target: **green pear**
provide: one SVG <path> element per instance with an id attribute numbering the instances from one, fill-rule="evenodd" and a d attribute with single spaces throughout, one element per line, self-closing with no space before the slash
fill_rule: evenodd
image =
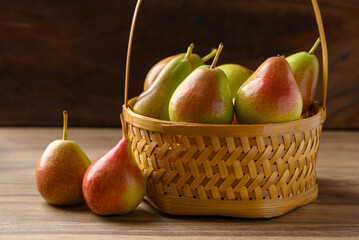
<path id="1" fill-rule="evenodd" d="M 272 123 L 291 121 L 299 119 L 301 115 L 303 102 L 301 94 L 289 65 L 287 61 L 281 57 L 271 57 L 261 64 L 258 68 L 240 88 L 237 93 L 235 100 L 235 112 L 239 123 L 253 124 Z"/>
<path id="2" fill-rule="evenodd" d="M 187 77 L 176 90 L 172 96 L 169 106 L 169 116 L 171 121 L 182 122 L 204 123 L 227 124 L 232 122 L 234 113 L 232 100 L 227 77 L 223 71 L 215 67 L 218 58 L 223 46 L 221 43 L 211 66 L 200 66 Z"/>
<path id="3" fill-rule="evenodd" d="M 190 61 L 189 60 L 194 46 L 192 43 L 188 48 L 187 53 L 185 57 L 179 56 L 173 59 L 165 66 L 149 89 L 141 93 L 137 99 L 133 107 L 133 111 L 141 115 L 162 120 L 169 120 L 168 110 L 168 106 L 170 99 L 172 95 L 175 90 L 186 77 L 190 74 L 192 70 Z"/>
<path id="4" fill-rule="evenodd" d="M 318 38 L 314 45 L 309 52 L 299 52 L 289 56 L 286 58 L 291 68 L 303 98 L 303 112 L 307 111 L 310 106 L 313 103 L 317 86 L 319 73 L 319 63 L 318 59 L 314 54 L 317 47 L 320 43 L 320 39 Z"/>
<path id="5" fill-rule="evenodd" d="M 168 63 L 169 62 L 176 57 L 180 56 L 185 57 L 186 53 L 182 53 L 180 54 L 174 55 L 161 60 L 152 67 L 147 74 L 144 83 L 144 90 L 147 90 L 150 86 L 155 80 L 161 71 Z M 202 65 L 207 61 L 216 55 L 217 49 L 212 49 L 212 51 L 208 54 L 202 58 L 198 55 L 193 53 L 190 56 L 189 60 L 191 64 L 192 70 L 192 71 L 198 67 Z"/>
<path id="6" fill-rule="evenodd" d="M 49 144 L 42 155 L 37 165 L 35 173 L 35 180 L 37 188 L 42 197 L 48 202 L 57 205 L 71 205 L 83 202 L 82 183 L 83 177 L 87 169 L 91 163 L 89 159 L 81 149 L 78 144 L 73 141 L 67 139 L 67 111 L 62 112 L 64 116 L 63 137 L 61 140 L 56 140 Z"/>
<path id="7" fill-rule="evenodd" d="M 229 85 L 231 92 L 231 98 L 235 98 L 237 92 L 241 85 L 250 77 L 253 72 L 252 70 L 238 64 L 224 64 L 217 67 L 218 68 L 222 70 L 223 70 L 227 77 Z"/>

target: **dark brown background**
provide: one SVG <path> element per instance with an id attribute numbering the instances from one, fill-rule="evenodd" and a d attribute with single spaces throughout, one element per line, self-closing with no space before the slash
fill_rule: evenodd
<path id="1" fill-rule="evenodd" d="M 61 111 L 66 108 L 70 113 L 70 126 L 120 126 L 119 118 L 123 101 L 125 58 L 130 24 L 136 0 L 77 1 L 33 0 L 0 0 L 0 126 L 30 125 L 43 126 L 60 125 L 62 120 Z M 140 13 L 135 34 L 131 71 L 130 98 L 140 94 L 145 76 L 152 65 L 166 56 L 185 51 L 189 43 L 195 42 L 195 53 L 203 55 L 223 41 L 225 48 L 218 63 L 235 62 L 254 69 L 268 57 L 279 54 L 289 55 L 302 50 L 309 50 L 318 35 L 313 11 L 309 0 L 254 0 L 239 1 L 223 0 L 144 0 Z M 359 128 L 359 0 L 319 0 L 325 27 L 329 51 L 329 82 L 327 103 L 328 115 L 325 128 Z M 317 56 L 322 55 L 319 49 Z"/>

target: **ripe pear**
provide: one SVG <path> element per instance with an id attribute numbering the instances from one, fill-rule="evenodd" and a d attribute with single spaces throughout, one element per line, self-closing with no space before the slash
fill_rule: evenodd
<path id="1" fill-rule="evenodd" d="M 165 66 L 149 89 L 141 93 L 137 99 L 133 107 L 133 111 L 141 115 L 162 120 L 169 120 L 168 107 L 169 101 L 172 95 L 175 90 L 180 84 L 192 71 L 191 64 L 189 60 L 190 56 L 191 56 L 194 45 L 192 43 L 188 48 L 187 52 L 185 57 L 179 56 L 173 59 Z"/>
<path id="2" fill-rule="evenodd" d="M 223 70 L 227 77 L 229 85 L 231 91 L 231 95 L 232 99 L 234 99 L 238 90 L 243 83 L 250 77 L 253 72 L 252 70 L 238 64 L 224 64 L 217 67 L 218 68 L 222 70 Z"/>
<path id="3" fill-rule="evenodd" d="M 281 57 L 271 57 L 261 64 L 258 68 L 240 88 L 237 93 L 235 100 L 235 112 L 239 123 L 255 124 L 266 123 L 273 123 L 291 121 L 299 119 L 301 115 L 303 102 L 301 94 L 289 65 L 287 61 Z"/>
<path id="4" fill-rule="evenodd" d="M 317 86 L 319 73 L 319 62 L 317 58 L 314 54 L 317 47 L 320 43 L 320 39 L 319 38 L 309 52 L 299 52 L 289 56 L 286 58 L 291 68 L 303 98 L 303 110 L 302 108 L 303 113 L 306 112 L 311 105 L 313 103 Z"/>
<path id="5" fill-rule="evenodd" d="M 223 46 L 221 43 L 211 66 L 200 66 L 189 75 L 175 91 L 170 101 L 169 108 L 170 121 L 183 122 L 204 123 L 227 124 L 232 122 L 234 113 L 232 100 L 227 78 L 223 71 L 215 67 L 218 58 Z"/>
<path id="6" fill-rule="evenodd" d="M 135 161 L 131 148 L 131 143 L 128 139 L 125 132 L 125 126 L 121 117 L 123 133 L 123 138 L 119 143 L 103 156 L 94 162 L 88 169 L 83 180 L 83 191 L 85 200 L 90 209 L 97 214 L 104 215 L 125 214 L 130 212 L 136 208 L 143 199 L 146 192 L 146 180 Z"/>
<path id="7" fill-rule="evenodd" d="M 56 140 L 49 144 L 39 161 L 36 168 L 35 175 L 35 180 L 37 188 L 42 197 L 48 202 L 57 205 L 71 205 L 83 202 L 82 185 L 83 177 L 91 162 L 75 141 L 67 140 L 67 122 L 68 116 L 66 111 L 63 112 L 64 117 L 63 134 L 62 140 Z"/>
<path id="8" fill-rule="evenodd" d="M 150 86 L 155 80 L 163 68 L 174 58 L 180 56 L 185 57 L 186 53 L 179 53 L 181 54 L 174 55 L 161 60 L 150 69 L 146 76 L 144 83 L 144 90 L 147 90 Z M 212 51 L 208 54 L 202 58 L 198 55 L 194 53 L 192 53 L 189 59 L 190 63 L 191 63 L 192 71 L 198 67 L 202 65 L 207 61 L 216 55 L 217 49 L 212 49 Z"/>

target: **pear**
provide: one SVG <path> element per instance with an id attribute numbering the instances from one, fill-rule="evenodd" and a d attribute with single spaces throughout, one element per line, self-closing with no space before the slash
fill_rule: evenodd
<path id="1" fill-rule="evenodd" d="M 187 53 L 183 53 L 175 55 L 174 55 L 161 60 L 150 69 L 146 76 L 144 83 L 144 90 L 147 90 L 157 77 L 163 68 L 174 58 L 180 56 L 184 57 Z M 192 53 L 189 59 L 190 63 L 191 63 L 192 71 L 198 67 L 202 65 L 207 61 L 216 55 L 217 49 L 212 49 L 212 51 L 208 54 L 202 58 L 199 55 Z"/>
<path id="2" fill-rule="evenodd" d="M 64 119 L 63 132 L 63 136 L 62 140 L 56 140 L 49 144 L 42 155 L 37 165 L 35 173 L 35 182 L 38 190 L 42 197 L 48 202 L 57 205 L 71 205 L 83 202 L 82 185 L 83 176 L 91 163 L 85 154 L 75 142 L 67 139 L 67 127 L 68 115 L 66 111 L 63 112 Z"/>
<path id="3" fill-rule="evenodd" d="M 136 208 L 143 199 L 146 192 L 146 180 L 135 161 L 131 148 L 131 144 L 126 135 L 122 117 L 121 115 L 122 128 L 123 130 L 123 137 L 121 141 L 107 153 L 93 163 L 88 169 L 84 177 L 82 186 L 85 200 L 90 209 L 97 214 L 104 215 L 125 214 L 130 212 Z"/>
<path id="4" fill-rule="evenodd" d="M 253 72 L 252 70 L 238 64 L 224 64 L 217 67 L 222 70 L 223 70 L 227 77 L 229 85 L 231 91 L 231 95 L 232 99 L 234 99 L 238 90 L 243 83 L 250 77 Z"/>
<path id="5" fill-rule="evenodd" d="M 168 107 L 169 101 L 172 95 L 175 90 L 184 79 L 190 74 L 192 70 L 191 65 L 189 59 L 192 53 L 194 46 L 192 43 L 188 48 L 187 52 L 185 57 L 179 56 L 173 59 L 165 66 L 149 89 L 141 93 L 137 99 L 133 107 L 133 111 L 141 115 L 162 120 L 169 120 Z"/>
<path id="6" fill-rule="evenodd" d="M 215 67 L 215 66 L 224 44 L 220 44 L 216 55 L 211 66 L 200 66 L 187 77 L 175 91 L 170 101 L 169 108 L 170 121 L 183 122 L 204 123 L 227 124 L 232 122 L 234 113 L 232 100 L 227 78 L 223 71 Z"/>
<path id="7" fill-rule="evenodd" d="M 258 68 L 240 88 L 237 93 L 235 100 L 235 112 L 239 123 L 257 124 L 264 123 L 273 123 L 291 121 L 299 119 L 301 115 L 303 102 L 301 94 L 289 65 L 287 61 L 281 57 L 271 57 L 261 64 Z"/>
<path id="8" fill-rule="evenodd" d="M 306 112 L 311 105 L 313 103 L 317 86 L 319 73 L 319 62 L 317 58 L 314 54 L 317 47 L 320 43 L 319 37 L 309 52 L 299 52 L 289 56 L 286 58 L 291 68 L 303 98 L 303 110 L 302 108 L 303 113 Z"/>

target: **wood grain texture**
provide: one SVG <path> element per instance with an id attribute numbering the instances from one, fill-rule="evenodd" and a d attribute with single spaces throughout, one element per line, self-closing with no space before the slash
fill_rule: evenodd
<path id="1" fill-rule="evenodd" d="M 317 175 L 319 180 L 319 198 L 313 203 L 295 210 L 281 217 L 266 220 L 229 218 L 223 217 L 193 217 L 173 216 L 162 214 L 153 209 L 148 203 L 144 202 L 133 212 L 124 216 L 101 217 L 92 213 L 85 204 L 69 207 L 58 207 L 47 204 L 38 194 L 34 182 L 34 171 L 36 164 L 47 144 L 53 140 L 61 137 L 61 129 L 55 128 L 0 128 L 0 239 L 104 239 L 120 238 L 125 239 L 169 239 L 207 239 L 292 239 L 296 238 L 313 239 L 331 239 L 335 238 L 356 239 L 359 235 L 359 182 L 358 178 L 359 164 L 357 143 L 359 139 L 359 132 L 337 131 L 323 131 L 318 158 Z M 102 129 L 70 128 L 69 133 L 69 139 L 73 139 L 79 144 L 93 162 L 118 142 L 121 135 L 121 129 Z"/>
<path id="2" fill-rule="evenodd" d="M 61 120 L 59 116 L 64 108 L 71 113 L 70 124 L 78 126 L 120 126 L 119 119 L 123 97 L 125 58 L 130 24 L 135 4 L 135 0 L 107 1 L 101 4 L 93 0 L 86 1 L 4 0 L 0 2 L 0 113 L 0 125 L 61 125 Z M 289 55 L 297 51 L 309 50 L 318 35 L 310 0 L 271 0 L 242 1 L 178 0 L 168 1 L 158 0 L 144 1 L 140 13 L 135 35 L 130 78 L 130 98 L 141 93 L 144 78 L 151 66 L 164 57 L 186 50 L 187 45 L 193 41 L 196 45 L 195 52 L 203 56 L 222 41 L 226 45 L 218 63 L 236 62 L 254 69 L 268 57 L 279 54 Z M 329 52 L 328 116 L 325 128 L 359 128 L 359 87 L 358 83 L 359 71 L 357 67 L 359 60 L 359 6 L 355 0 L 319 0 L 327 37 Z"/>

